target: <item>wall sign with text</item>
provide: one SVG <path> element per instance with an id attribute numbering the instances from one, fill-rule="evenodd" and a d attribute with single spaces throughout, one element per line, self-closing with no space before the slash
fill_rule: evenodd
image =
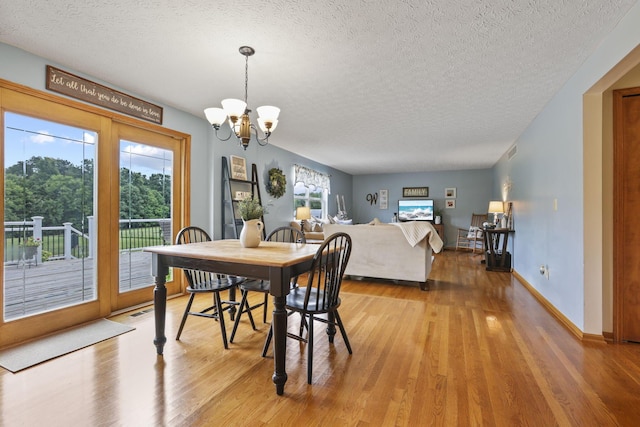
<path id="1" fill-rule="evenodd" d="M 46 67 L 46 88 L 50 90 L 103 107 L 158 124 L 162 124 L 163 116 L 163 108 L 139 99 L 67 72 L 48 65 Z"/>
<path id="2" fill-rule="evenodd" d="M 403 197 L 428 197 L 429 195 L 429 187 L 403 187 Z"/>

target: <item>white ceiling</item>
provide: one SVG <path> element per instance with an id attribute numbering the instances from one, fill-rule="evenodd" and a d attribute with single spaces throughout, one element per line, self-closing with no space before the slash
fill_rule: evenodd
<path id="1" fill-rule="evenodd" d="M 256 54 L 249 59 L 249 107 L 271 104 L 282 108 L 279 125 L 271 138 L 272 144 L 351 174 L 491 168 L 553 96 L 574 73 L 637 0 L 277 0 L 262 1 L 252 0 L 0 0 L 0 41 L 65 65 L 69 71 L 85 73 L 152 102 L 163 103 L 204 118 L 203 108 L 219 105 L 220 99 L 244 97 L 244 57 L 237 52 L 240 45 L 254 46 Z"/>

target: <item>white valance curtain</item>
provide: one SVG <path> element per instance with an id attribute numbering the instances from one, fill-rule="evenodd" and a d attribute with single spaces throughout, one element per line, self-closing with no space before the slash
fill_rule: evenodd
<path id="1" fill-rule="evenodd" d="M 322 189 L 326 190 L 329 195 L 330 193 L 330 176 L 306 167 L 298 165 L 294 165 L 294 173 L 295 183 L 299 182 L 304 184 L 308 188 Z"/>

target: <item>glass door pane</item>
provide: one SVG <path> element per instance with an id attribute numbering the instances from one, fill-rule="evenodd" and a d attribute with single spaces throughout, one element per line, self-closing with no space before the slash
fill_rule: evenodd
<path id="1" fill-rule="evenodd" d="M 4 194 L 5 198 L 4 209 L 4 321 L 12 320 L 96 300 L 97 296 L 95 274 L 96 248 L 97 235 L 95 225 L 94 176 L 97 136 L 96 132 L 14 113 L 6 112 L 4 116 Z"/>
<path id="2" fill-rule="evenodd" d="M 151 254 L 142 250 L 147 246 L 172 244 L 171 216 L 173 151 L 146 144 L 120 139 L 120 218 L 119 222 L 120 236 L 120 269 L 119 292 L 121 293 L 148 287 L 155 281 L 151 273 Z"/>

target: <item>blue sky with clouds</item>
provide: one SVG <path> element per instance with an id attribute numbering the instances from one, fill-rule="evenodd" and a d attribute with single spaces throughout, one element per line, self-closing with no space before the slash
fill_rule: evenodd
<path id="1" fill-rule="evenodd" d="M 18 114 L 5 112 L 5 168 L 35 156 L 58 158 L 64 159 L 76 165 L 81 165 L 83 159 L 94 159 L 95 153 L 95 148 L 98 138 L 97 133 L 70 126 Z M 148 145 L 125 141 L 121 141 L 121 166 L 146 175 L 157 173 L 171 174 L 172 158 L 172 152 Z"/>

